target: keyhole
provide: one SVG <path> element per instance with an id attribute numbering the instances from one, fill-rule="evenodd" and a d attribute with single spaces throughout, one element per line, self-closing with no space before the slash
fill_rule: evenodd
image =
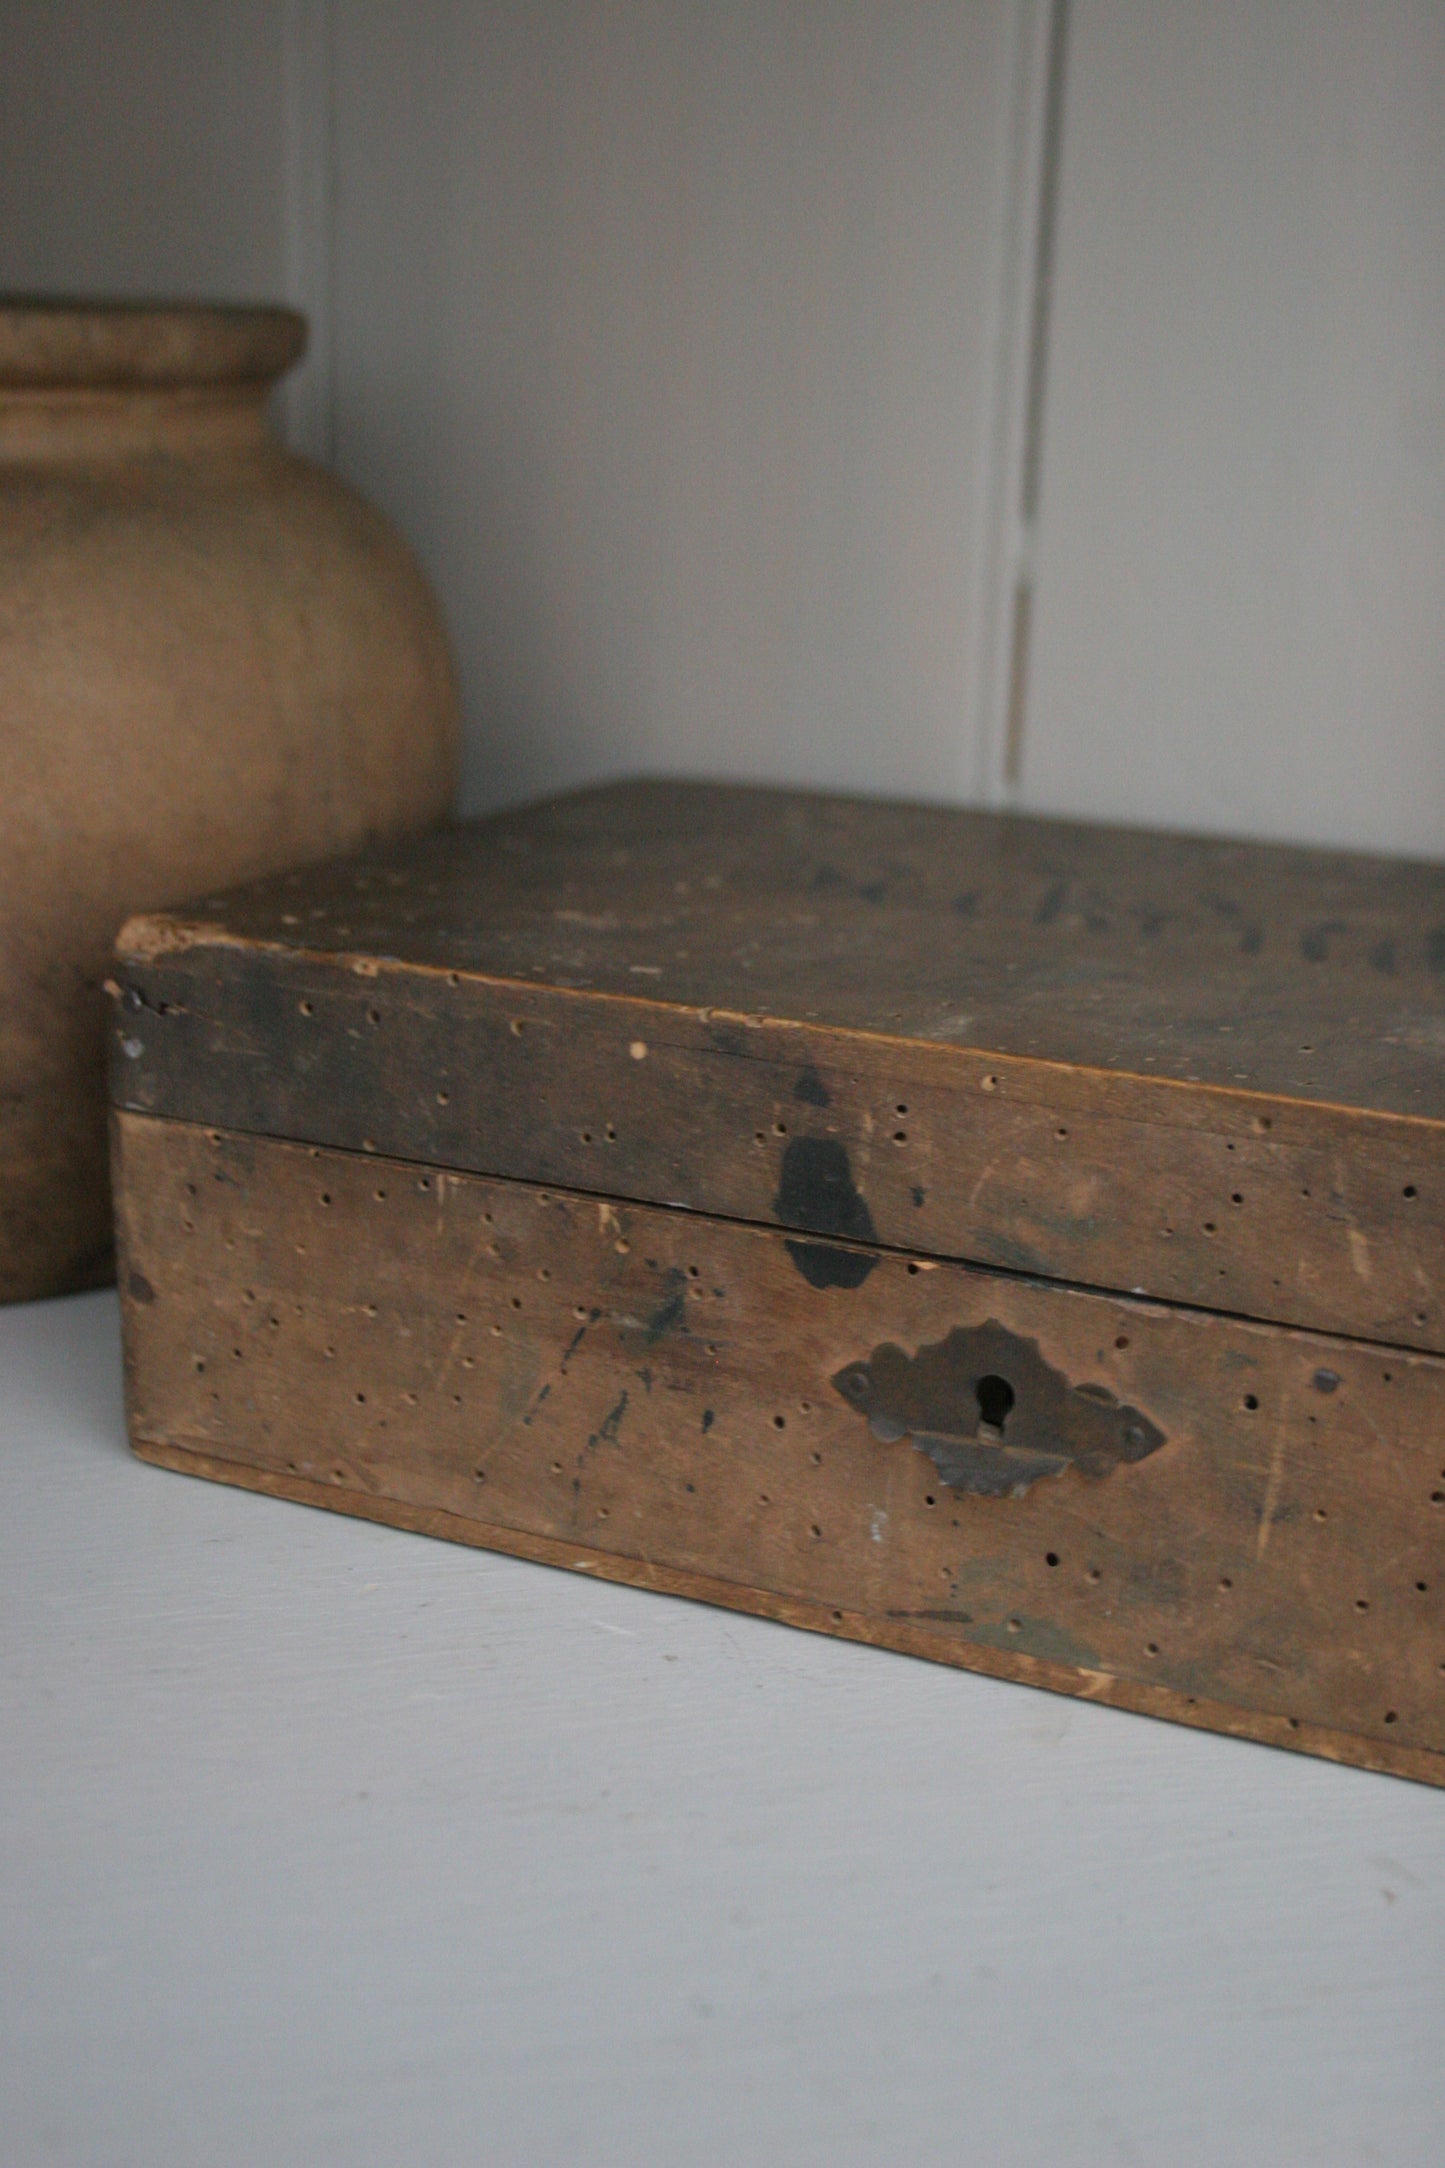
<path id="1" fill-rule="evenodd" d="M 1007 1418 L 1015 1403 L 1015 1393 L 1008 1381 L 997 1374 L 988 1374 L 978 1380 L 975 1388 L 979 1411 L 980 1429 L 1001 1438 Z"/>

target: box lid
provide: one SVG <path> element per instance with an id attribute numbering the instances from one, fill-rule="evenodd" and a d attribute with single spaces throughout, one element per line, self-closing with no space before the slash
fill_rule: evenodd
<path id="1" fill-rule="evenodd" d="M 1445 1349 L 1445 866 L 776 790 L 655 781 L 601 787 L 129 922 L 120 937 L 113 1075 L 116 1103 L 139 1112 L 595 1192 L 784 1226 L 798 1270 L 816 1285 L 863 1285 L 873 1243 L 1409 1346 Z"/>

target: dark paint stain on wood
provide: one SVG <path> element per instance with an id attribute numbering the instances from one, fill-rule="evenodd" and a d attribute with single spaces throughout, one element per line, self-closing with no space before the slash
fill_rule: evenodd
<path id="1" fill-rule="evenodd" d="M 1143 1414 L 1097 1383 L 1075 1386 L 1043 1358 L 1036 1340 L 1022 1337 L 992 1319 L 977 1328 L 955 1328 L 944 1340 L 921 1347 L 912 1358 L 894 1343 L 883 1343 L 869 1359 L 845 1366 L 831 1381 L 845 1400 L 868 1418 L 873 1435 L 885 1444 L 907 1437 L 930 1459 L 949 1488 L 983 1496 L 1021 1496 L 1041 1477 L 1059 1475 L 1070 1467 L 1095 1480 L 1121 1462 L 1139 1462 L 1165 1443 L 1165 1434 Z"/>
<path id="2" fill-rule="evenodd" d="M 980 1248 L 985 1254 L 985 1261 L 1007 1270 L 1040 1277 L 1048 1277 L 1039 1252 L 1028 1244 L 991 1228 Z"/>
<path id="3" fill-rule="evenodd" d="M 601 1315 L 600 1310 L 594 1307 L 573 1334 L 560 1359 L 559 1366 L 559 1374 L 565 1375 L 569 1365 L 593 1323 L 597 1321 Z"/>
<path id="4" fill-rule="evenodd" d="M 775 1217 L 783 1225 L 856 1241 L 875 1241 L 876 1232 L 870 1210 L 853 1182 L 848 1152 L 836 1139 L 804 1137 L 791 1140 L 783 1155 L 778 1191 L 773 1206 Z"/>
<path id="5" fill-rule="evenodd" d="M 1239 927 L 1239 955 L 1244 956 L 1258 956 L 1265 942 L 1265 931 L 1257 919 L 1247 919 L 1239 905 L 1225 895 L 1207 895 L 1205 901 L 1228 924 Z"/>
<path id="6" fill-rule="evenodd" d="M 1333 1394 L 1338 1388 L 1341 1382 L 1340 1374 L 1330 1368 L 1320 1367 L 1315 1370 L 1312 1381 L 1315 1389 L 1323 1394 Z"/>
<path id="7" fill-rule="evenodd" d="M 1052 882 L 1038 906 L 1034 915 L 1035 926 L 1044 926 L 1054 923 L 1061 915 L 1067 894 L 1068 884 L 1065 879 L 1057 879 Z"/>
<path id="8" fill-rule="evenodd" d="M 628 1392 L 624 1389 L 616 1402 L 604 1417 L 596 1430 L 588 1437 L 586 1450 L 589 1451 L 601 1444 L 614 1445 L 618 1442 L 621 1426 L 627 1410 L 629 1398 Z"/>
<path id="9" fill-rule="evenodd" d="M 1258 956 L 1265 944 L 1265 931 L 1257 919 L 1247 919 L 1239 905 L 1225 895 L 1207 895 L 1205 901 L 1228 925 L 1239 927 L 1239 955 L 1244 956 Z"/>
<path id="10" fill-rule="evenodd" d="M 807 1283 L 819 1290 L 833 1287 L 855 1289 L 862 1286 L 878 1261 L 869 1253 L 828 1244 L 788 1239 L 785 1245 L 788 1254 Z"/>
<path id="11" fill-rule="evenodd" d="M 1330 941 L 1347 932 L 1348 928 L 1342 920 L 1332 920 L 1304 929 L 1300 942 L 1301 955 L 1306 962 L 1319 963 L 1328 961 Z"/>
<path id="12" fill-rule="evenodd" d="M 873 1242 L 877 1237 L 869 1207 L 853 1183 L 848 1153 L 836 1139 L 800 1138 L 791 1141 L 784 1152 L 777 1195 L 773 1202 L 774 1216 L 783 1224 L 856 1242 Z M 874 1255 L 825 1243 L 789 1240 L 785 1248 L 806 1282 L 816 1288 L 858 1288 L 865 1282 L 877 1262 Z"/>
<path id="13" fill-rule="evenodd" d="M 1043 1661 L 1092 1670 L 1100 1667 L 1097 1651 L 1052 1621 L 1018 1613 L 1005 1620 L 973 1625 L 970 1638 L 981 1645 L 1017 1652 Z"/>
<path id="14" fill-rule="evenodd" d="M 833 892 L 876 906 L 886 901 L 889 889 L 890 874 L 899 870 L 891 867 L 884 875 L 861 880 L 843 873 L 829 862 L 825 861 L 817 866 L 809 884 L 811 891 L 819 894 Z"/>
<path id="15" fill-rule="evenodd" d="M 667 1334 L 680 1326 L 684 1316 L 686 1296 L 686 1275 L 675 1266 L 668 1269 L 665 1282 L 667 1293 L 646 1321 L 645 1338 L 648 1345 L 654 1345 Z"/>
<path id="16" fill-rule="evenodd" d="M 932 1607 L 911 1609 L 890 1607 L 885 1615 L 891 1618 L 914 1619 L 967 1626 L 973 1624 L 973 1613 L 963 1610 L 940 1607 Z"/>
<path id="17" fill-rule="evenodd" d="M 127 1292 L 134 1301 L 147 1305 L 153 1304 L 156 1299 L 156 1291 L 147 1277 L 138 1270 L 132 1268 L 127 1277 Z"/>
<path id="18" fill-rule="evenodd" d="M 820 1108 L 830 1105 L 831 1096 L 814 1066 L 808 1063 L 802 1069 L 793 1087 L 793 1098 Z"/>
<path id="19" fill-rule="evenodd" d="M 1121 1593 L 1131 1601 L 1146 1605 L 1152 1610 L 1177 1610 L 1187 1594 L 1187 1574 L 1180 1560 L 1167 1558 L 1136 1559 L 1126 1562 L 1121 1579 Z"/>
<path id="20" fill-rule="evenodd" d="M 1129 914 L 1134 920 L 1143 939 L 1154 940 L 1179 915 L 1150 905 L 1142 905 L 1133 908 Z"/>

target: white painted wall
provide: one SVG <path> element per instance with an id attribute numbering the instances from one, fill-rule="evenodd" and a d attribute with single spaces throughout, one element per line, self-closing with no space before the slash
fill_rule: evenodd
<path id="1" fill-rule="evenodd" d="M 292 407 L 293 429 L 387 507 L 417 545 L 441 591 L 456 635 L 470 717 L 468 799 L 477 805 L 630 767 L 670 767 L 956 797 L 986 791 L 993 534 L 1009 453 L 1010 371 L 1027 238 L 1027 138 L 1044 0 L 816 0 L 809 7 L 702 0 L 498 0 L 247 1 L 233 10 L 0 3 L 10 61 L 4 98 L 21 123 L 5 173 L 0 275 L 10 283 L 173 293 L 288 291 L 318 319 L 320 363 Z M 215 186 L 216 142 L 234 146 L 235 196 Z M 140 177 L 110 218 L 109 164 Z"/>
<path id="2" fill-rule="evenodd" d="M 389 508 L 424 555 L 452 616 L 468 701 L 473 805 L 637 765 L 1001 800 L 1010 590 L 1033 561 L 1036 603 L 1018 798 L 1032 807 L 1432 851 L 1445 849 L 1445 254 L 1445 13 L 1436 0 L 1072 0 L 1039 528 L 1029 541 L 1015 519 L 1047 0 L 712 0 L 244 0 L 199 9 L 183 0 L 0 0 L 0 281 L 20 286 L 293 295 L 317 318 L 320 355 L 291 405 L 292 427 Z"/>
<path id="3" fill-rule="evenodd" d="M 284 282 L 285 170 L 281 84 L 285 11 L 275 0 L 123 0 L 0 0 L 0 286 L 12 291 L 273 299 Z"/>
<path id="4" fill-rule="evenodd" d="M 1442 853 L 1445 833 L 1445 9 L 1435 0 L 1222 0 L 1076 0 L 1072 27 L 1024 797 L 1030 806 L 1147 821 Z"/>
<path id="5" fill-rule="evenodd" d="M 421 541 L 457 633 L 473 730 L 470 787 L 479 800 L 643 766 L 956 796 L 972 782 L 970 721 L 1009 116 L 1010 10 L 998 0 L 717 4 L 713 1 L 428 6 L 425 21 L 378 0 L 337 14 L 336 455 Z"/>

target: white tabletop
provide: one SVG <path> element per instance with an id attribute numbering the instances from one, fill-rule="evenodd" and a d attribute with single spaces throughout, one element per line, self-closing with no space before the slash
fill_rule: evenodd
<path id="1" fill-rule="evenodd" d="M 450 2164 L 795 2168 L 1372 2163 L 1438 2168 L 1445 2159 L 1445 1795 L 202 1483 L 135 1464 L 124 1449 L 112 1296 L 0 1311 L 0 1776 L 0 2160 L 6 2168 L 450 2168 Z"/>

